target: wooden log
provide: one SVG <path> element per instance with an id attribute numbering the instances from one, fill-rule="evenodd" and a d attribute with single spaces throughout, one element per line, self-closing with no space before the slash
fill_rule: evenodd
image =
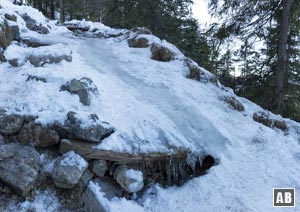
<path id="1" fill-rule="evenodd" d="M 123 164 L 138 163 L 148 161 L 158 161 L 174 159 L 180 159 L 184 160 L 187 158 L 188 152 L 184 151 L 178 151 L 174 153 L 170 154 L 166 153 L 152 153 L 144 154 L 146 153 L 138 154 L 134 154 L 122 153 L 105 150 L 99 150 L 95 149 L 96 144 L 93 144 L 81 141 L 70 140 L 66 139 L 62 139 L 60 143 L 60 153 L 62 154 L 72 150 L 83 157 L 87 159 L 97 159 L 118 162 L 119 164 Z"/>

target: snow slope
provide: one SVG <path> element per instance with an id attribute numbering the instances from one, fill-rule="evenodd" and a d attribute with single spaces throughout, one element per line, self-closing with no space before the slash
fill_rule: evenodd
<path id="1" fill-rule="evenodd" d="M 38 115 L 40 123 L 47 123 L 64 120 L 68 111 L 73 111 L 83 115 L 94 113 L 98 114 L 100 120 L 107 121 L 115 127 L 116 132 L 104 140 L 97 148 L 131 153 L 144 152 L 171 152 L 176 149 L 185 149 L 198 154 L 204 153 L 212 155 L 218 159 L 219 164 L 210 169 L 207 175 L 193 179 L 181 187 L 162 188 L 157 185 L 153 186 L 143 197 L 135 201 L 116 199 L 104 202 L 109 211 L 160 211 L 209 212 L 240 211 L 247 212 L 276 211 L 299 211 L 300 203 L 296 195 L 296 208 L 282 209 L 272 209 L 272 187 L 295 187 L 297 195 L 300 191 L 300 154 L 299 141 L 300 125 L 290 120 L 286 120 L 289 127 L 289 132 L 272 129 L 253 121 L 252 117 L 254 112 L 263 111 L 260 107 L 245 99 L 237 97 L 245 107 L 245 112 L 239 112 L 232 109 L 221 99 L 225 96 L 235 96 L 230 89 L 210 83 L 203 83 L 185 78 L 187 71 L 183 61 L 184 57 L 176 47 L 153 36 L 146 36 L 152 42 L 158 42 L 172 49 L 176 54 L 176 59 L 165 63 L 151 60 L 150 48 L 134 49 L 128 47 L 126 36 L 102 39 L 74 35 L 63 27 L 54 27 L 48 35 L 40 35 L 24 29 L 21 35 L 47 42 L 57 49 L 62 44 L 72 52 L 73 59 L 72 63 L 64 62 L 57 64 L 50 64 L 37 68 L 33 67 L 29 62 L 18 68 L 11 67 L 8 63 L 0 64 L 0 108 L 4 108 L 11 112 L 26 113 Z M 87 77 L 93 80 L 99 91 L 99 95 L 94 95 L 90 107 L 80 104 L 78 96 L 59 91 L 60 87 L 69 79 Z M 16 12 L 33 11 L 34 18 L 44 22 L 45 18 L 32 8 L 14 6 L 6 0 L 0 0 L 0 14 L 7 11 Z M 124 30 L 112 29 L 97 23 L 94 27 L 106 34 L 124 33 Z M 48 82 L 26 81 L 28 74 L 46 78 Z M 104 198 L 100 193 L 98 198 Z"/>

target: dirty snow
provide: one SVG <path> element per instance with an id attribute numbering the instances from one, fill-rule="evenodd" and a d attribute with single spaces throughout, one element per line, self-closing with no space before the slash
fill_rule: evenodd
<path id="1" fill-rule="evenodd" d="M 237 97 L 244 104 L 245 112 L 238 112 L 231 109 L 220 97 L 232 95 L 232 90 L 209 83 L 202 83 L 184 78 L 186 71 L 182 53 L 174 46 L 155 37 L 149 38 L 172 49 L 176 54 L 176 60 L 165 63 L 151 60 L 150 48 L 138 49 L 129 48 L 125 36 L 107 39 L 76 37 L 64 27 L 55 26 L 53 22 L 49 22 L 37 11 L 29 7 L 13 5 L 6 0 L 0 0 L 0 14 L 7 11 L 13 13 L 17 12 L 21 14 L 26 12 L 41 23 L 54 25 L 49 35 L 40 35 L 27 29 L 19 16 L 17 22 L 21 29 L 21 38 L 28 37 L 54 44 L 53 51 L 60 51 L 58 45 L 62 45 L 72 51 L 73 62 L 66 61 L 37 68 L 27 63 L 15 69 L 7 63 L 0 64 L 0 108 L 4 108 L 11 112 L 17 112 L 21 114 L 33 114 L 39 116 L 38 122 L 45 124 L 56 121 L 63 122 L 68 111 L 73 111 L 79 114 L 97 114 L 100 120 L 112 124 L 116 131 L 96 148 L 130 153 L 149 152 L 172 152 L 178 149 L 184 149 L 199 154 L 210 154 L 219 160 L 219 164 L 210 169 L 208 174 L 191 180 L 181 187 L 162 188 L 157 185 L 152 186 L 138 201 L 128 200 L 123 198 L 105 202 L 110 211 L 177 211 L 192 212 L 196 211 L 213 212 L 236 211 L 251 212 L 272 211 L 272 187 L 296 187 L 296 193 L 300 193 L 300 154 L 299 141 L 300 127 L 299 123 L 286 119 L 289 129 L 288 133 L 269 128 L 253 121 L 253 113 L 264 110 L 246 99 Z M 80 104 L 78 96 L 59 91 L 60 87 L 70 79 L 88 77 L 93 80 L 99 91 L 99 95 L 94 95 L 90 107 Z M 46 78 L 47 82 L 26 81 L 28 74 Z M 96 23 L 98 32 L 107 33 L 110 29 Z M 297 207 L 288 209 L 288 211 L 298 211 L 300 202 L 296 201 Z M 116 33 L 124 34 L 123 30 L 112 30 Z M 281 116 L 270 115 L 280 120 Z M 275 211 L 287 211 L 279 209 Z"/>

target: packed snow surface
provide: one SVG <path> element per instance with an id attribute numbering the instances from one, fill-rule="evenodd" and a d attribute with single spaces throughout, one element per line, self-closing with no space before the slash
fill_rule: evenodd
<path id="1" fill-rule="evenodd" d="M 0 64 L 0 106 L 9 112 L 38 115 L 40 123 L 63 122 L 68 112 L 73 111 L 83 117 L 95 112 L 101 121 L 105 121 L 114 126 L 116 132 L 104 140 L 97 148 L 131 153 L 164 152 L 172 152 L 178 149 L 188 150 L 196 154 L 210 154 L 218 160 L 218 165 L 211 168 L 206 175 L 193 179 L 181 187 L 162 188 L 158 185 L 154 185 L 138 200 L 115 199 L 104 202 L 109 211 L 159 211 L 210 212 L 239 211 L 248 212 L 275 211 L 272 206 L 272 187 L 296 188 L 296 195 L 300 192 L 300 152 L 299 143 L 300 125 L 290 120 L 285 120 L 289 128 L 287 132 L 269 128 L 252 120 L 253 113 L 264 110 L 246 99 L 237 97 L 245 107 L 245 111 L 239 112 L 232 109 L 221 99 L 225 96 L 235 96 L 231 90 L 220 85 L 199 82 L 185 78 L 188 69 L 184 64 L 184 55 L 174 46 L 165 41 L 150 35 L 145 36 L 152 42 L 157 42 L 171 49 L 176 55 L 175 60 L 166 63 L 151 60 L 150 48 L 138 49 L 128 47 L 126 35 L 127 31 L 112 29 L 101 24 L 82 23 L 84 26 L 88 24 L 103 34 L 121 34 L 117 37 L 107 38 L 94 38 L 74 35 L 64 27 L 59 27 L 45 19 L 43 15 L 30 7 L 13 5 L 6 0 L 0 0 L 0 15 L 6 12 L 22 14 L 26 12 L 39 22 L 52 25 L 50 33 L 46 35 L 41 35 L 28 30 L 19 16 L 17 22 L 21 30 L 21 37 L 39 40 L 52 44 L 53 52 L 71 50 L 73 59 L 71 63 L 64 61 L 57 64 L 49 64 L 36 68 L 27 62 L 23 66 L 15 68 L 6 63 Z M 94 95 L 90 107 L 81 104 L 77 95 L 72 95 L 67 92 L 60 92 L 60 87 L 70 79 L 87 77 L 93 80 L 99 91 L 98 95 Z M 26 81 L 28 75 L 46 78 L 47 83 L 33 80 Z M 296 201 L 296 207 L 285 210 L 277 207 L 276 211 L 295 211 L 299 210 L 299 201 Z M 28 50 L 21 51 L 13 43 L 8 52 L 15 48 L 15 53 L 21 55 Z M 271 117 L 282 118 L 271 113 Z M 99 192 L 100 199 L 105 197 Z M 38 198 L 35 204 L 40 204 Z"/>

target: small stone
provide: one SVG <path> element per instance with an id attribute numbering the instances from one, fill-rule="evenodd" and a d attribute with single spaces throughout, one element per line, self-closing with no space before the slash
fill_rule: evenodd
<path id="1" fill-rule="evenodd" d="M 92 163 L 92 171 L 99 177 L 103 177 L 108 169 L 107 164 L 108 163 L 104 160 L 94 160 Z"/>
<path id="2" fill-rule="evenodd" d="M 139 191 L 143 189 L 144 185 L 143 177 L 143 173 L 140 171 L 132 169 L 128 169 L 126 165 L 121 165 L 117 167 L 114 173 L 114 178 L 119 184 L 123 189 L 130 193 L 138 192 Z"/>
<path id="3" fill-rule="evenodd" d="M 73 78 L 75 79 L 73 79 L 62 86 L 60 90 L 63 91 L 68 91 L 69 93 L 78 95 L 81 103 L 84 105 L 90 105 L 91 99 L 90 93 L 92 93 L 96 95 L 98 92 L 98 90 L 96 86 L 91 79 L 87 78 L 81 78 L 80 80 Z"/>

